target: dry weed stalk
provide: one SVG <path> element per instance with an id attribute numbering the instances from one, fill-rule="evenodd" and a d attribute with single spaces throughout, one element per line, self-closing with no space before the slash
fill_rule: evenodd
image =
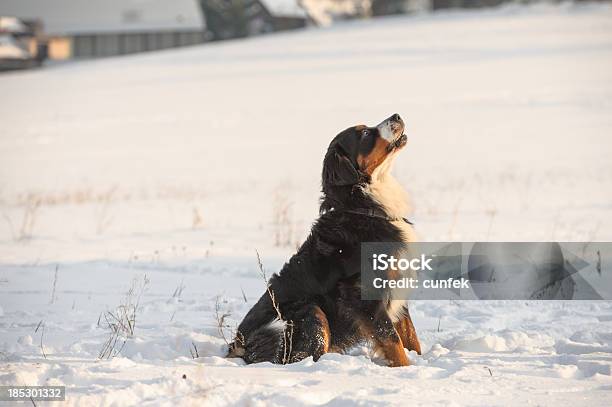
<path id="1" fill-rule="evenodd" d="M 50 300 L 50 304 L 54 304 L 57 298 L 56 295 L 56 288 L 58 279 L 58 275 L 59 265 L 56 265 L 55 270 L 53 283 L 51 296 Z"/>
<path id="2" fill-rule="evenodd" d="M 601 254 L 599 250 L 597 250 L 596 255 L 597 253 L 597 258 L 596 269 L 599 275 L 601 276 L 602 272 L 602 265 Z"/>
<path id="3" fill-rule="evenodd" d="M 175 290 L 172 295 L 172 298 L 177 298 L 175 299 L 180 300 L 183 292 L 185 288 L 184 281 L 184 279 L 182 279 L 180 283 L 175 289 Z"/>
<path id="4" fill-rule="evenodd" d="M 202 216 L 197 206 L 193 208 L 192 219 L 192 229 L 194 230 L 202 228 L 204 225 L 204 221 Z"/>
<path id="5" fill-rule="evenodd" d="M 101 235 L 109 228 L 112 223 L 113 219 L 109 213 L 110 207 L 113 202 L 117 188 L 116 186 L 111 188 L 107 191 L 99 195 L 97 201 L 101 203 L 101 206 L 98 208 L 96 216 L 97 220 L 96 225 L 96 231 L 97 235 Z"/>
<path id="6" fill-rule="evenodd" d="M 258 265 L 261 277 L 262 277 L 266 285 L 266 289 L 272 303 L 272 305 L 277 314 L 277 320 L 283 323 L 283 351 L 282 364 L 286 364 L 290 362 L 292 348 L 292 344 L 294 325 L 292 320 L 284 320 L 280 310 L 279 305 L 276 301 L 274 291 L 272 290 L 266 275 L 258 250 L 256 250 Z"/>
<path id="7" fill-rule="evenodd" d="M 103 345 L 98 357 L 101 359 L 109 359 L 118 355 L 122 350 L 128 339 L 133 336 L 136 324 L 136 318 L 140 303 L 140 299 L 147 288 L 150 281 L 146 275 L 142 279 L 134 278 L 130 287 L 124 298 L 120 304 L 115 310 L 103 312 L 97 323 L 103 318 L 109 333 L 109 337 Z"/>
<path id="8" fill-rule="evenodd" d="M 189 348 L 192 359 L 200 358 L 199 357 L 199 355 L 196 344 L 192 341 L 192 345 L 193 349 L 192 351 L 191 347 Z"/>
<path id="9" fill-rule="evenodd" d="M 41 329 L 40 346 L 41 352 L 44 358 L 47 359 L 47 356 L 44 349 L 43 341 L 45 326 L 45 325 L 42 319 L 38 324 L 37 327 L 34 332 L 37 333 L 39 329 Z"/>
<path id="10" fill-rule="evenodd" d="M 16 241 L 21 241 L 29 239 L 32 237 L 34 228 L 36 223 L 38 210 L 41 206 L 43 202 L 41 197 L 31 192 L 23 202 L 24 212 L 21 224 L 18 230 L 16 231 L 13 223 L 10 217 L 6 213 L 2 212 L 2 215 L 9 227 L 12 239 Z"/>
<path id="11" fill-rule="evenodd" d="M 287 197 L 286 194 L 281 191 L 277 191 L 274 196 L 275 196 L 273 211 L 274 244 L 276 247 L 286 247 L 290 246 L 294 237 L 294 226 L 291 220 L 291 212 L 292 204 Z"/>
<path id="12" fill-rule="evenodd" d="M 42 203 L 42 199 L 36 195 L 28 195 L 28 199 L 26 202 L 25 210 L 21 226 L 19 233 L 19 240 L 28 239 L 32 237 L 34 227 L 36 222 L 38 209 L 39 209 Z"/>
<path id="13" fill-rule="evenodd" d="M 215 316 L 217 323 L 217 328 L 220 335 L 227 345 L 229 345 L 229 341 L 227 339 L 225 335 L 224 329 L 231 327 L 225 322 L 226 318 L 231 316 L 231 312 L 222 312 L 220 302 L 220 296 L 217 296 L 215 302 Z"/>

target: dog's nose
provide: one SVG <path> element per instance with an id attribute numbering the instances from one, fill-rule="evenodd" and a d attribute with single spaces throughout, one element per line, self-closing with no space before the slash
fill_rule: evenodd
<path id="1" fill-rule="evenodd" d="M 400 115 L 396 113 L 391 116 L 391 119 L 395 121 L 400 121 L 401 119 Z"/>

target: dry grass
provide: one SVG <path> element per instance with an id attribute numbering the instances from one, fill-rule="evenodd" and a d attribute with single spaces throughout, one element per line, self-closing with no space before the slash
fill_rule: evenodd
<path id="1" fill-rule="evenodd" d="M 109 336 L 103 345 L 98 356 L 101 359 L 109 359 L 119 355 L 127 341 L 134 335 L 137 314 L 140 304 L 141 297 L 148 287 L 150 281 L 145 274 L 142 279 L 135 278 L 132 282 L 130 288 L 118 307 L 112 311 L 104 311 L 98 320 L 98 327 L 103 319 L 106 328 L 109 332 Z"/>
<path id="2" fill-rule="evenodd" d="M 258 251 L 256 251 L 259 271 L 266 285 L 266 289 L 272 303 L 272 305 L 277 315 L 277 319 L 282 322 L 284 326 L 283 333 L 283 351 L 282 364 L 286 364 L 290 362 L 291 358 L 293 334 L 294 330 L 294 325 L 293 321 L 284 319 L 280 310 L 279 304 L 276 301 L 274 292 L 271 288 L 268 280 Z"/>
<path id="3" fill-rule="evenodd" d="M 230 342 L 227 339 L 225 333 L 225 329 L 229 329 L 231 327 L 226 322 L 226 318 L 230 317 L 232 313 L 225 311 L 221 311 L 220 296 L 217 296 L 215 302 L 215 318 L 217 322 L 217 329 L 220 336 L 225 342 L 228 346 Z"/>
<path id="4" fill-rule="evenodd" d="M 33 195 L 30 196 L 25 205 L 21 226 L 19 230 L 18 240 L 30 239 L 33 235 L 34 228 L 37 220 L 38 211 L 43 201 L 37 196 Z"/>
<path id="5" fill-rule="evenodd" d="M 191 347 L 189 348 L 192 359 L 200 358 L 199 357 L 199 355 L 196 344 L 192 340 L 192 349 Z"/>
<path id="6" fill-rule="evenodd" d="M 290 247 L 294 241 L 294 224 L 292 220 L 292 203 L 289 199 L 286 190 L 282 188 L 278 188 L 275 192 L 274 197 L 274 201 L 272 217 L 272 222 L 274 241 L 274 246 L 279 247 Z"/>
<path id="7" fill-rule="evenodd" d="M 192 216 L 192 229 L 194 230 L 201 229 L 204 225 L 204 221 L 202 216 L 198 207 L 194 207 L 193 209 Z"/>
<path id="8" fill-rule="evenodd" d="M 17 229 L 10 217 L 3 211 L 2 215 L 9 227 L 11 236 L 14 241 L 23 241 L 32 238 L 37 219 L 38 212 L 42 204 L 42 199 L 35 194 L 29 194 L 25 200 L 19 206 L 23 207 L 23 213 L 21 223 Z"/>
<path id="9" fill-rule="evenodd" d="M 28 192 L 18 194 L 11 198 L 6 198 L 2 200 L 2 204 L 18 206 L 24 206 L 34 197 L 40 200 L 41 205 L 49 206 L 68 205 L 79 205 L 93 203 L 102 203 L 108 199 L 109 191 L 112 191 L 112 202 L 128 202 L 154 199 L 184 201 L 192 201 L 205 198 L 207 193 L 199 188 L 181 187 L 164 185 L 153 188 L 134 188 L 127 190 L 113 185 L 108 187 L 97 188 L 85 186 L 59 191 L 32 190 Z"/>
<path id="10" fill-rule="evenodd" d="M 40 330 L 41 330 L 40 343 L 40 347 L 42 356 L 47 360 L 47 356 L 44 347 L 43 341 L 44 335 L 45 325 L 43 320 L 41 320 L 38 324 L 34 332 L 36 333 Z"/>
<path id="11" fill-rule="evenodd" d="M 111 206 L 115 199 L 115 196 L 117 192 L 117 187 L 112 187 L 107 191 L 102 194 L 98 197 L 98 201 L 100 205 L 96 211 L 96 234 L 99 235 L 103 234 L 112 224 L 113 218 L 110 214 L 110 210 Z"/>
<path id="12" fill-rule="evenodd" d="M 56 292 L 57 283 L 58 279 L 58 275 L 59 265 L 56 265 L 54 274 L 54 278 L 52 287 L 52 291 L 50 300 L 50 304 L 54 304 L 57 299 Z"/>
<path id="13" fill-rule="evenodd" d="M 185 288 L 184 282 L 184 278 L 180 283 L 175 289 L 172 295 L 172 298 L 174 298 L 180 301 L 180 299 Z"/>

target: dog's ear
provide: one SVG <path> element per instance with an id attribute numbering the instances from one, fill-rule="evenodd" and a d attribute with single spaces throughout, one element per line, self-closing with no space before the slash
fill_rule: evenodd
<path id="1" fill-rule="evenodd" d="M 336 151 L 329 151 L 324 159 L 323 172 L 323 185 L 343 186 L 352 185 L 359 183 L 359 174 L 350 160 L 346 157 L 337 153 Z"/>

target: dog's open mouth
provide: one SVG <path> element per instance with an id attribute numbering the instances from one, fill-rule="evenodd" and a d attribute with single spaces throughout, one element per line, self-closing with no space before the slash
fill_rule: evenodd
<path id="1" fill-rule="evenodd" d="M 407 143 L 407 136 L 406 134 L 402 134 L 402 135 L 393 141 L 388 147 L 389 151 L 394 151 L 392 150 L 400 149 L 406 145 Z"/>

